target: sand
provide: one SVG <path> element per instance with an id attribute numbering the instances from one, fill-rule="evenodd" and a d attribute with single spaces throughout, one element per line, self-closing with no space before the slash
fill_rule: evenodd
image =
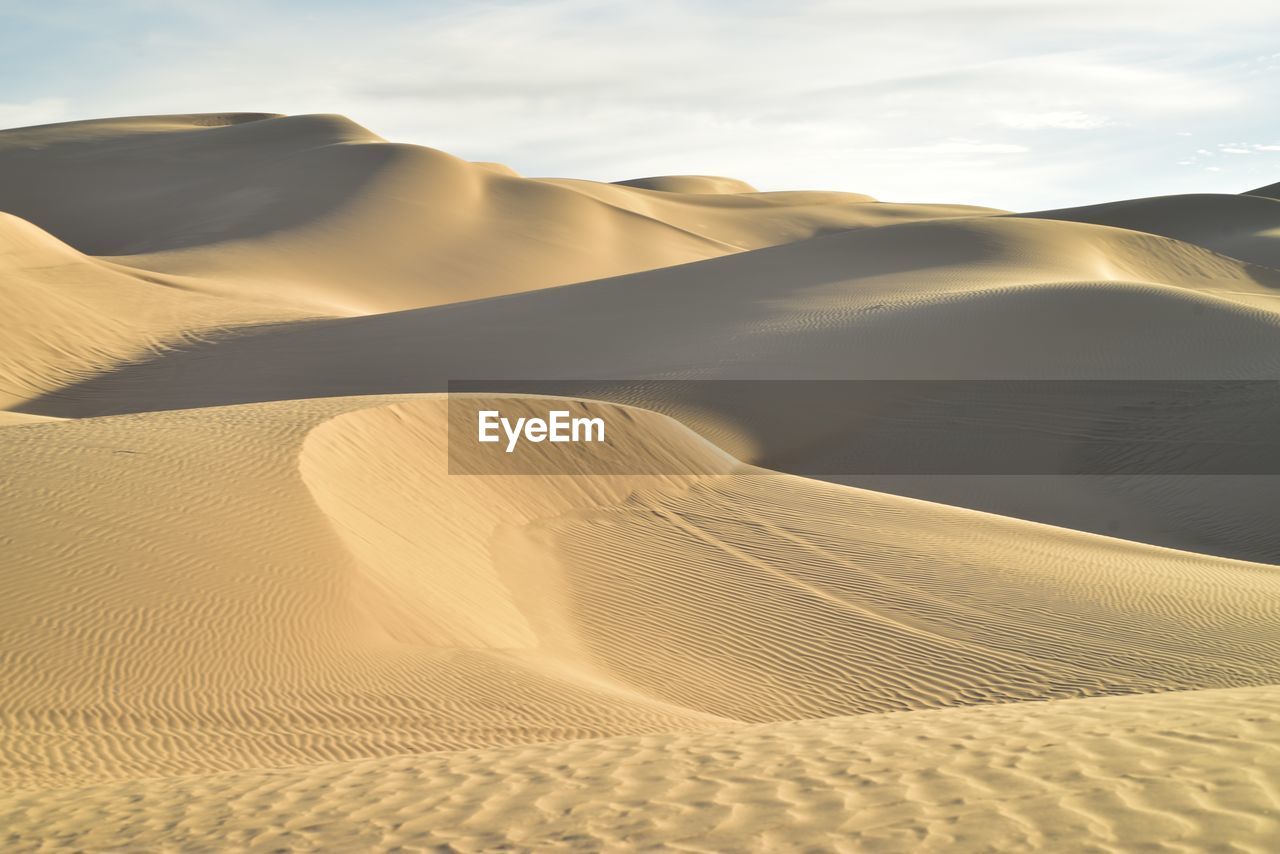
<path id="1" fill-rule="evenodd" d="M 1250 194 L 1232 195 L 1183 195 L 1131 200 L 1077 208 L 1041 212 L 1025 215 L 1049 219 L 1100 224 L 1166 236 L 1197 245 L 1234 258 L 1274 268 L 1280 267 L 1280 199 L 1265 198 L 1265 189 Z"/>
<path id="2" fill-rule="evenodd" d="M 228 116 L 166 116 L 79 123 L 6 132 L 0 139 L 0 181 L 5 184 L 4 209 L 43 228 L 85 252 L 150 270 L 208 279 L 206 291 L 341 315 L 394 310 L 504 294 L 692 261 L 814 236 L 888 218 L 959 216 L 981 210 L 959 206 L 880 206 L 866 196 L 845 193 L 675 194 L 615 185 L 525 179 L 424 147 L 392 144 L 341 116 L 242 117 Z"/>
<path id="3" fill-rule="evenodd" d="M 1254 195 L 1169 197 L 1018 216 L 964 205 L 883 203 L 853 193 L 762 192 L 735 178 L 668 175 L 610 184 L 534 177 L 383 139 L 343 117 L 228 114 L 109 119 L 0 132 L 0 461 L 0 809 L 9 850 L 524 848 L 735 850 L 1267 849 L 1278 829 L 1275 689 L 1280 679 L 1280 549 L 1272 516 L 1280 488 L 1273 476 L 801 478 L 870 434 L 859 416 L 836 405 L 797 417 L 769 393 L 682 398 L 661 382 L 613 388 L 604 380 L 817 379 L 1280 379 L 1280 310 L 1272 199 Z M 600 380 L 594 399 L 498 395 L 503 411 L 536 414 L 549 405 L 610 420 L 612 474 L 535 445 L 539 474 L 499 477 L 449 473 L 447 382 L 464 378 Z M 1182 419 L 1200 431 L 1224 431 L 1222 410 L 1199 406 Z M 481 459 L 478 446 L 453 444 L 454 466 Z"/>
<path id="4" fill-rule="evenodd" d="M 711 733 L 673 733 L 316 764 L 301 767 L 150 780 L 21 794 L 0 803 L 10 845 L 35 846 L 56 826 L 58 843 L 74 848 L 201 849 L 215 844 L 266 849 L 382 850 L 446 848 L 457 851 L 669 849 L 695 851 L 1049 851 L 1219 850 L 1231 839 L 1233 850 L 1266 853 L 1280 831 L 1275 806 L 1280 767 L 1276 688 L 1255 688 L 837 718 L 726 729 Z"/>

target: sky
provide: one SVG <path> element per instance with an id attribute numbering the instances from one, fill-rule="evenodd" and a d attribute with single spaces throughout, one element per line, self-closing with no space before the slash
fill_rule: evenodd
<path id="1" fill-rule="evenodd" d="M 525 2 L 270 0 L 0 0 L 0 128 L 120 115 L 231 111 L 343 114 L 390 140 L 431 146 L 471 160 L 500 161 L 527 175 L 614 180 L 660 174 L 716 174 L 740 178 L 762 189 L 831 189 L 866 193 L 888 201 L 958 202 L 1029 211 L 1174 192 L 1242 192 L 1280 179 L 1280 2 L 1109 0 L 974 2 L 967 0 L 694 0 L 529 0 Z"/>

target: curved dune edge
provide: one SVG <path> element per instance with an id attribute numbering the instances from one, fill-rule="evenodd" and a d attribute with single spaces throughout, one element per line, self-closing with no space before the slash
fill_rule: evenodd
<path id="1" fill-rule="evenodd" d="M 1057 698 L 1280 682 L 1280 639 L 1275 634 L 1280 573 L 1268 567 L 1173 551 L 743 468 L 669 418 L 605 404 L 565 401 L 630 415 L 635 449 L 689 465 L 689 475 L 468 477 L 448 474 L 444 460 L 446 402 L 439 396 L 309 400 L 40 424 L 0 432 L 0 450 L 16 461 L 0 501 L 16 532 L 0 594 L 0 640 L 9 654 L 0 665 L 0 777 L 9 788 L 41 788 L 497 745 L 716 728 L 752 722 Z M 189 477 L 217 459 L 219 478 Z"/>
<path id="2" fill-rule="evenodd" d="M 0 426 L 20 426 L 35 423 L 63 420 L 49 416 L 32 415 L 18 412 L 12 412 L 0 411 Z"/>
<path id="3" fill-rule="evenodd" d="M 973 708 L 796 722 L 696 734 L 674 733 L 368 760 L 19 794 L 0 799 L 8 844 L 23 848 L 54 836 L 66 847 L 147 849 L 239 846 L 357 850 L 446 847 L 458 851 L 565 846 L 603 850 L 693 845 L 702 850 L 880 849 L 922 851 L 1043 849 L 1047 846 L 1121 852 L 1159 848 L 1210 849 L 1229 839 L 1235 851 L 1269 852 L 1280 833 L 1277 793 L 1280 783 L 1280 688 L 1269 687 Z"/>
<path id="4" fill-rule="evenodd" d="M 737 462 L 665 416 L 637 409 L 587 401 L 503 396 L 482 405 L 499 407 L 506 416 L 545 416 L 549 407 L 563 408 L 573 416 L 602 416 L 614 424 L 609 450 L 637 472 L 652 464 L 656 470 L 687 473 L 663 475 L 573 475 L 564 454 L 546 444 L 532 448 L 546 464 L 529 464 L 548 475 L 472 476 L 449 473 L 447 405 L 442 398 L 360 409 L 337 416 L 312 430 L 300 448 L 299 467 L 302 479 L 364 571 L 352 589 L 371 615 L 398 642 L 442 646 L 538 650 L 541 641 L 507 581 L 495 569 L 492 553 L 498 530 L 522 528 L 538 521 L 634 501 L 638 492 L 680 492 L 701 480 L 732 472 Z M 454 426 L 466 434 L 453 440 L 475 446 L 472 421 Z M 467 452 L 455 450 L 452 464 L 465 471 Z"/>
<path id="5" fill-rule="evenodd" d="M 671 193 L 702 194 L 738 194 L 759 192 L 755 187 L 742 180 L 721 176 L 699 175 L 665 175 L 630 179 L 613 182 L 615 185 Z M 864 198 L 868 201 L 874 201 L 869 197 Z"/>

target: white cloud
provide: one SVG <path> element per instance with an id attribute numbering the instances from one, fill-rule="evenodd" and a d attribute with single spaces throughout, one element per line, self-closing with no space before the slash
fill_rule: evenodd
<path id="1" fill-rule="evenodd" d="M 1079 110 L 1061 110 L 1042 112 L 1005 112 L 998 115 L 998 121 L 1006 127 L 1023 130 L 1054 129 L 1088 130 L 1103 127 L 1110 123 L 1106 117 L 1094 115 Z"/>
<path id="2" fill-rule="evenodd" d="M 1023 153 L 1029 151 L 1028 147 L 1016 144 L 992 143 L 963 139 L 950 139 L 941 142 L 925 145 L 896 148 L 890 151 L 917 154 L 1010 154 Z"/>

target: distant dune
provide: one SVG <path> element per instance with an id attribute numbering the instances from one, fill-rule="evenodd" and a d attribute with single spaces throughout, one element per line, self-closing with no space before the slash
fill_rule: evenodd
<path id="1" fill-rule="evenodd" d="M 1280 269 L 1280 198 L 1263 198 L 1267 193 L 1255 191 L 1244 195 L 1184 195 L 1131 200 L 1084 207 L 1026 214 L 1033 217 L 1100 224 L 1166 236 L 1204 247 L 1236 259 Z"/>
<path id="2" fill-rule="evenodd" d="M 1244 195 L 1259 196 L 1275 199 L 1280 199 L 1280 183 L 1276 183 L 1249 191 Z"/>
<path id="3" fill-rule="evenodd" d="M 433 149 L 390 143 L 341 116 L 177 116 L 110 120 L 0 132 L 0 181 L 5 182 L 4 209 L 49 231 L 83 252 L 107 256 L 152 271 L 219 279 L 210 288 L 232 288 L 236 296 L 343 314 L 392 310 L 498 295 L 693 261 L 836 231 L 889 217 L 956 216 L 973 210 L 872 210 L 870 197 L 836 193 L 722 195 L 652 193 L 619 186 L 524 179 L 489 165 L 472 164 Z"/>
<path id="4" fill-rule="evenodd" d="M 666 192 L 689 194 L 737 194 L 758 192 L 753 186 L 741 180 L 717 176 L 691 176 L 661 176 L 633 179 L 615 182 L 619 185 Z M 865 201 L 874 201 L 869 197 L 865 197 Z"/>
<path id="5" fill-rule="evenodd" d="M 1269 424 L 1275 409 L 1216 407 L 1214 382 L 1280 379 L 1280 199 L 1272 186 L 1248 194 L 1167 196 L 1024 214 L 960 205 L 884 202 L 846 192 L 760 192 L 740 179 L 682 174 L 609 183 L 540 177 L 384 139 L 343 117 L 230 113 L 109 119 L 0 131 L 0 536 L 0 809 L 9 849 L 119 849 L 493 847 L 932 850 L 1213 848 L 1265 851 L 1277 834 L 1275 685 L 1280 683 L 1280 477 L 1269 475 L 842 475 L 840 460 L 887 429 L 836 399 L 789 406 L 784 384 L 680 395 L 675 380 L 1205 380 L 1204 392 L 1169 418 L 1198 437 L 1234 436 L 1232 419 Z M 464 380 L 592 380 L 590 396 L 495 395 L 504 412 L 535 416 L 551 405 L 612 424 L 607 453 L 627 465 L 603 475 L 548 443 L 529 450 L 536 474 L 460 474 L 482 449 L 449 433 L 449 381 Z M 1095 436 L 1064 423 L 1063 441 L 1087 445 Z M 1139 424 L 1152 413 L 1137 403 L 1116 422 Z"/>

